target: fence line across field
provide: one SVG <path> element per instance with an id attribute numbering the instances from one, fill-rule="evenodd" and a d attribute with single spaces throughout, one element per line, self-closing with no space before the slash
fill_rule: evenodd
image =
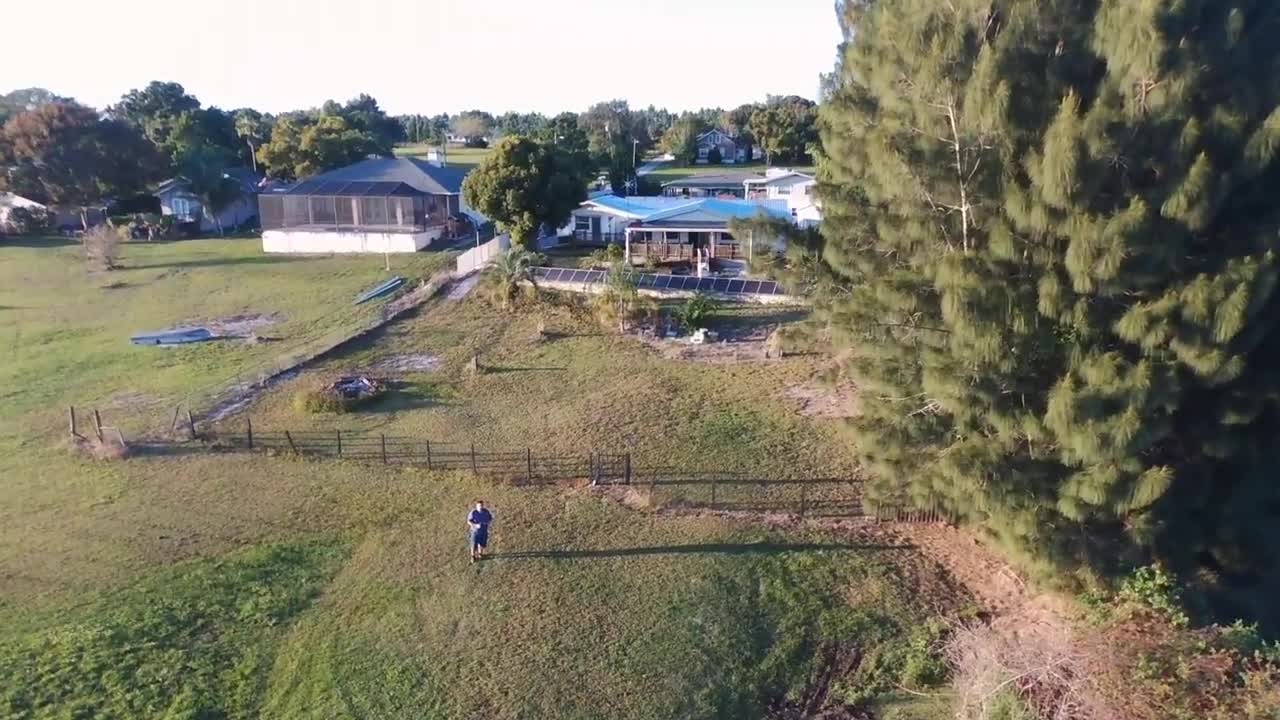
<path id="1" fill-rule="evenodd" d="M 462 471 L 524 485 L 541 485 L 584 480 L 596 486 L 633 486 L 665 504 L 755 513 L 796 513 L 803 517 L 857 518 L 906 522 L 952 521 L 935 503 L 867 502 L 862 494 L 863 480 L 849 477 L 762 477 L 725 469 L 700 469 L 679 465 L 638 463 L 629 452 L 541 453 L 530 448 L 490 450 L 469 443 L 336 429 L 327 431 L 261 430 L 247 416 L 242 430 L 211 429 L 201 431 L 192 415 L 174 412 L 174 425 L 182 423 L 191 442 L 201 442 L 210 450 L 287 452 L 301 456 L 421 466 L 428 471 Z M 106 428 L 98 411 L 91 411 L 93 432 L 101 443 Z M 68 409 L 71 436 L 83 439 L 75 407 Z M 758 490 L 771 490 L 766 496 Z"/>

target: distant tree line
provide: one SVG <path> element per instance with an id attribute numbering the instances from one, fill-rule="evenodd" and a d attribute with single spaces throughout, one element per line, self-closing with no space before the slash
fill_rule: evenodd
<path id="1" fill-rule="evenodd" d="M 369 156 L 391 156 L 395 145 L 406 142 L 439 145 L 453 138 L 480 147 L 504 137 L 519 137 L 566 152 L 585 175 L 604 171 L 615 189 L 624 191 L 640 159 L 651 150 L 665 150 L 685 162 L 693 161 L 696 136 L 715 126 L 762 148 L 770 161 L 804 161 L 814 138 L 815 104 L 798 96 L 778 97 L 728 110 L 709 108 L 678 113 L 652 106 L 633 110 L 624 99 L 599 102 L 580 113 L 566 112 L 553 116 L 532 112 L 507 112 L 497 116 L 479 109 L 452 114 L 388 116 L 373 97 L 363 94 L 344 103 L 329 100 L 317 108 L 272 114 L 249 108 L 228 110 L 206 105 L 176 82 L 155 81 L 125 94 L 102 112 L 41 88 L 26 88 L 0 95 L 0 188 L 48 205 L 84 208 L 138 195 L 165 178 L 182 177 L 213 213 L 238 196 L 232 170 L 248 167 L 261 176 L 292 180 L 349 164 Z"/>

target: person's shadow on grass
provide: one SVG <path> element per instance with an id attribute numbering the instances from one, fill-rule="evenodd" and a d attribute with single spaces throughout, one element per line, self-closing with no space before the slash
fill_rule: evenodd
<path id="1" fill-rule="evenodd" d="M 913 545 L 821 543 L 780 543 L 762 542 L 758 543 L 713 543 L 602 549 L 582 549 L 504 552 L 491 554 L 485 559 L 498 560 L 539 559 L 582 559 L 670 555 L 715 554 L 744 555 L 749 554 L 774 554 L 796 552 L 833 551 L 837 552 L 903 550 L 913 549 Z"/>

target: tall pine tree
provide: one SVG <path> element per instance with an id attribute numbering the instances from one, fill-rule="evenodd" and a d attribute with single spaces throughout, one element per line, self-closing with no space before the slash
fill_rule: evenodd
<path id="1" fill-rule="evenodd" d="M 840 9 L 845 34 L 832 93 L 821 110 L 825 160 L 820 179 L 827 261 L 854 286 L 829 307 L 833 326 L 852 350 L 848 368 L 860 386 L 859 451 L 875 476 L 872 493 L 885 500 L 942 504 L 1048 568 L 1088 567 L 1106 572 L 1156 556 L 1196 579 L 1233 613 L 1261 616 L 1276 592 L 1280 549 L 1280 272 L 1280 2 L 1258 0 L 843 0 Z"/>

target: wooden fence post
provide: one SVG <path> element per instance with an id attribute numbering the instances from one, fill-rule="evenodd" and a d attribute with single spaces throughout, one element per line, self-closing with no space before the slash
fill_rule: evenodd
<path id="1" fill-rule="evenodd" d="M 526 484 L 531 485 L 533 484 L 532 476 L 532 459 L 531 448 L 526 447 Z"/>
<path id="2" fill-rule="evenodd" d="M 808 488 L 807 484 L 802 484 L 800 504 L 800 510 L 799 514 L 802 519 L 805 517 L 807 506 L 807 496 Z"/>
<path id="3" fill-rule="evenodd" d="M 624 483 L 629 486 L 631 483 L 631 457 L 629 452 L 624 454 L 623 461 L 624 468 L 623 466 Z"/>
<path id="4" fill-rule="evenodd" d="M 74 406 L 69 406 L 68 410 L 69 412 L 69 425 L 70 433 L 73 437 L 78 436 L 76 418 Z"/>
<path id="5" fill-rule="evenodd" d="M 432 469 L 431 445 L 429 440 L 425 441 L 426 461 L 427 468 L 430 472 Z"/>
<path id="6" fill-rule="evenodd" d="M 717 482 L 714 480 L 712 480 L 711 485 L 711 505 L 714 507 L 717 503 Z"/>
<path id="7" fill-rule="evenodd" d="M 594 451 L 589 454 L 588 461 L 588 473 L 590 485 L 594 487 L 598 482 L 598 478 L 596 470 L 596 457 Z"/>
<path id="8" fill-rule="evenodd" d="M 387 465 L 388 459 L 387 460 L 386 442 L 386 438 L 385 434 L 380 434 L 381 455 L 383 463 Z"/>
<path id="9" fill-rule="evenodd" d="M 186 414 L 187 416 L 187 421 L 190 437 L 194 440 L 197 436 L 194 419 L 192 414 L 189 409 Z"/>
<path id="10" fill-rule="evenodd" d="M 471 462 L 473 473 L 478 475 L 477 461 L 476 456 L 475 444 L 471 442 L 470 449 Z"/>
<path id="11" fill-rule="evenodd" d="M 336 430 L 337 454 L 338 457 L 342 457 L 343 453 L 342 448 L 342 437 L 341 430 Z"/>
<path id="12" fill-rule="evenodd" d="M 248 449 L 252 450 L 254 448 L 252 423 L 250 417 L 246 417 L 246 423 L 247 441 Z"/>
<path id="13" fill-rule="evenodd" d="M 103 441 L 102 424 L 100 415 L 96 407 L 93 411 L 96 435 L 100 443 Z"/>
<path id="14" fill-rule="evenodd" d="M 300 454 L 296 445 L 289 431 L 286 430 L 284 433 L 287 440 L 292 451 L 296 454 Z"/>
<path id="15" fill-rule="evenodd" d="M 170 431 L 172 435 L 172 433 L 176 432 L 176 427 L 180 416 L 181 406 L 176 406 L 173 417 L 171 421 L 171 427 Z"/>

